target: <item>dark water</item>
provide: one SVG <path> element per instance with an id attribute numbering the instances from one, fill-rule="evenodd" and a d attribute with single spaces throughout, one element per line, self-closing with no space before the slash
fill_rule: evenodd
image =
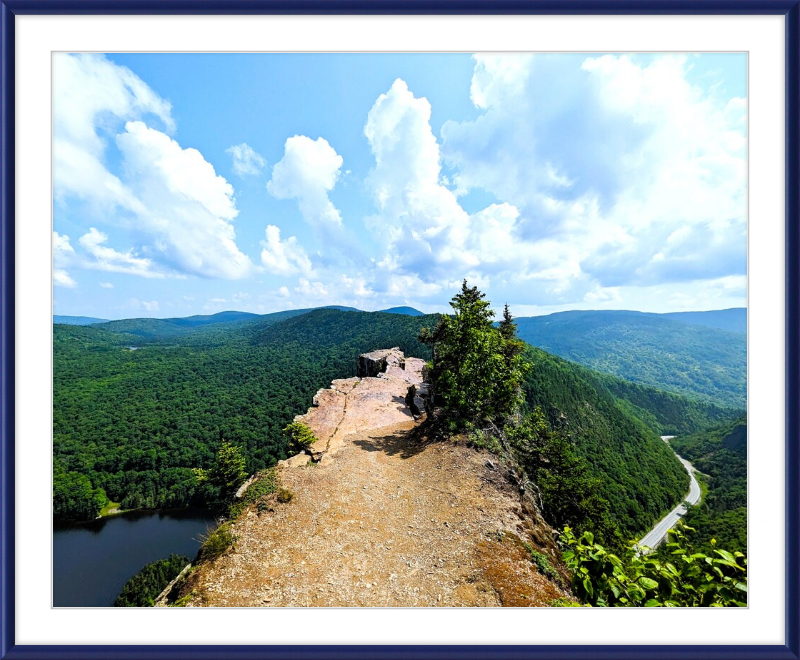
<path id="1" fill-rule="evenodd" d="M 214 518 L 207 510 L 186 509 L 181 510 L 154 512 L 133 512 L 69 527 L 54 528 L 53 551 L 53 606 L 61 607 L 111 606 L 127 580 L 146 564 L 174 553 L 194 558 L 200 544 L 198 538 L 213 524 Z"/>

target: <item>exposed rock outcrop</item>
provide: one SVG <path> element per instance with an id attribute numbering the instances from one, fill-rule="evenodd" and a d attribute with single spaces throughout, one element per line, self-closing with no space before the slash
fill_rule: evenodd
<path id="1" fill-rule="evenodd" d="M 302 455 L 293 457 L 281 463 L 289 467 L 305 465 L 309 460 L 318 461 L 335 453 L 347 435 L 388 426 L 413 419 L 411 412 L 404 402 L 409 385 L 422 386 L 422 370 L 426 362 L 418 358 L 406 358 L 401 350 L 395 348 L 378 350 L 360 355 L 357 362 L 357 370 L 360 375 L 354 378 L 334 380 L 329 388 L 319 390 L 313 397 L 312 406 L 306 414 L 298 416 L 294 419 L 309 426 L 317 439 Z M 416 403 L 421 409 L 424 405 L 422 398 L 417 397 Z"/>
<path id="2" fill-rule="evenodd" d="M 357 362 L 357 376 L 361 378 L 366 377 L 376 377 L 380 374 L 386 372 L 388 367 L 404 368 L 405 360 L 404 353 L 397 347 L 389 349 L 381 349 L 366 353 L 360 355 Z"/>

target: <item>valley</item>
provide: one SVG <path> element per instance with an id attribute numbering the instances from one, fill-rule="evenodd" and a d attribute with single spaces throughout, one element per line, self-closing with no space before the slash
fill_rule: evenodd
<path id="1" fill-rule="evenodd" d="M 209 465 L 221 437 L 242 450 L 248 475 L 275 467 L 295 499 L 266 518 L 250 508 L 231 524 L 237 538 L 236 550 L 200 568 L 192 580 L 195 604 L 334 604 L 339 603 L 502 604 L 511 602 L 544 605 L 568 597 L 551 524 L 538 517 L 538 537 L 531 538 L 531 507 L 525 515 L 496 459 L 467 441 L 448 445 L 432 441 L 411 418 L 403 399 L 408 384 L 422 381 L 421 368 L 431 352 L 417 337 L 441 317 L 392 311 L 374 313 L 329 308 L 262 316 L 231 314 L 183 320 L 129 320 L 90 325 L 55 324 L 55 512 L 64 521 L 111 500 L 128 509 L 215 505 L 213 492 L 195 481 L 192 469 Z M 664 515 L 672 522 L 689 486 L 689 475 L 659 434 L 695 432 L 739 415 L 735 407 L 671 393 L 603 374 L 526 345 L 523 358 L 530 366 L 522 388 L 526 409 L 541 411 L 543 423 L 568 442 L 594 496 L 607 503 L 606 524 L 620 540 L 638 538 L 660 520 L 640 544 L 664 535 Z M 380 346 L 397 346 L 408 355 L 419 355 L 412 372 L 381 374 L 381 378 L 355 378 L 355 356 Z M 312 454 L 291 456 L 281 429 L 294 419 L 303 420 L 324 439 Z M 383 575 L 372 561 L 389 565 L 400 557 L 439 582 L 413 581 L 398 568 Z M 546 557 L 562 579 L 542 578 L 525 546 Z M 250 585 L 227 592 L 218 586 L 245 571 Z M 337 556 L 312 549 L 329 537 L 338 539 Z M 269 581 L 254 557 L 267 550 L 271 555 Z M 380 541 L 400 536 L 413 545 L 396 555 L 397 547 Z M 457 576 L 441 571 L 444 565 L 465 567 Z M 498 564 L 487 561 L 498 553 L 506 558 Z M 277 579 L 270 595 L 261 587 Z M 444 563 L 427 565 L 429 555 Z M 355 576 L 376 575 L 372 582 Z"/>

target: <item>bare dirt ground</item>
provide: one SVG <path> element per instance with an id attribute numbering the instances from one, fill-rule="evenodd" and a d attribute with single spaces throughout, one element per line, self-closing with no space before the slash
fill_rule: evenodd
<path id="1" fill-rule="evenodd" d="M 238 540 L 223 556 L 196 569 L 181 591 L 194 594 L 188 606 L 543 606 L 566 594 L 556 580 L 540 574 L 523 543 L 550 533 L 537 528 L 521 510 L 518 490 L 494 457 L 453 442 L 433 443 L 424 438 L 402 402 L 409 380 L 391 377 L 339 380 L 336 394 L 317 395 L 321 404 L 305 417 L 313 429 L 315 419 L 327 420 L 324 435 L 335 444 L 319 463 L 293 461 L 279 467 L 280 483 L 294 493 L 292 501 L 259 514 L 253 506 L 232 525 Z M 324 401 L 329 398 L 335 406 L 326 411 Z M 369 428 L 388 420 L 391 424 Z"/>

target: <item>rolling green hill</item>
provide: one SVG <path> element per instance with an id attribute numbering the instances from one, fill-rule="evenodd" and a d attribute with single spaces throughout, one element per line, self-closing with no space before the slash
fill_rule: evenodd
<path id="1" fill-rule="evenodd" d="M 546 351 L 589 367 L 625 379 L 723 406 L 744 408 L 746 395 L 746 335 L 698 325 L 691 325 L 666 318 L 661 315 L 619 311 L 572 311 L 543 316 L 517 319 L 519 337 L 525 341 Z"/>
<path id="2" fill-rule="evenodd" d="M 628 412 L 624 404 L 606 389 L 598 386 L 588 371 L 538 349 L 530 348 L 526 356 L 533 365 L 525 385 L 527 403 L 532 407 L 539 406 L 545 413 L 552 425 L 565 431 L 573 441 L 578 452 L 587 460 L 593 475 L 601 480 L 600 495 L 611 503 L 611 514 L 623 533 L 631 537 L 642 531 L 674 505 L 688 488 L 688 475 L 658 434 Z"/>
<path id="3" fill-rule="evenodd" d="M 221 435 L 244 449 L 251 473 L 287 456 L 281 430 L 296 414 L 305 412 L 314 393 L 335 378 L 353 376 L 357 354 L 379 347 L 399 346 L 406 354 L 427 357 L 427 348 L 416 339 L 420 329 L 434 325 L 438 317 L 321 310 L 277 319 L 276 315 L 196 327 L 179 334 L 145 336 L 109 331 L 109 324 L 84 327 L 54 325 L 54 450 L 57 479 L 87 478 L 87 496 L 99 487 L 123 508 L 183 506 L 198 496 L 190 468 L 210 465 Z M 604 483 L 603 494 L 612 504 L 614 518 L 628 535 L 643 529 L 681 497 L 686 487 L 686 474 L 654 431 L 641 419 L 648 414 L 656 420 L 656 413 L 646 407 L 664 395 L 645 388 L 638 414 L 612 390 L 615 380 L 531 348 L 533 367 L 527 382 L 528 403 L 541 406 L 553 423 L 564 426 L 578 449 Z"/>

